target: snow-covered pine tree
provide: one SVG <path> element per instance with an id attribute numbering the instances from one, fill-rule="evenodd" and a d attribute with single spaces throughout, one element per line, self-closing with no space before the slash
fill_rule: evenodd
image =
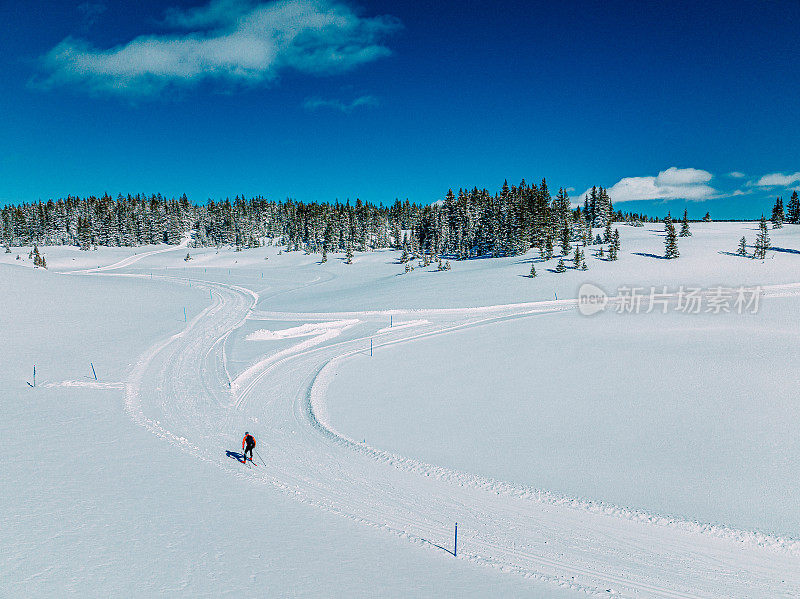
<path id="1" fill-rule="evenodd" d="M 800 201 L 797 190 L 794 190 L 787 205 L 786 221 L 792 224 L 800 224 Z"/>
<path id="2" fill-rule="evenodd" d="M 771 221 L 774 229 L 782 228 L 784 223 L 785 216 L 784 214 L 783 201 L 781 197 L 778 197 L 773 208 L 771 217 Z"/>
<path id="3" fill-rule="evenodd" d="M 765 218 L 762 214 L 759 225 L 759 233 L 757 236 L 754 249 L 753 258 L 762 260 L 765 259 L 767 250 L 770 246 L 770 239 Z"/>
<path id="4" fill-rule="evenodd" d="M 323 245 L 321 261 L 323 264 L 327 262 L 327 246 L 325 245 Z"/>
<path id="5" fill-rule="evenodd" d="M 704 221 L 702 222 L 710 222 L 711 220 L 710 212 L 707 212 L 704 216 L 702 220 Z"/>
<path id="6" fill-rule="evenodd" d="M 688 237 L 692 235 L 689 227 L 688 214 L 685 208 L 681 226 L 679 237 Z"/>
<path id="7" fill-rule="evenodd" d="M 353 251 L 352 244 L 349 240 L 347 243 L 346 250 L 346 259 L 345 264 L 352 264 L 353 256 Z"/>
<path id="8" fill-rule="evenodd" d="M 619 252 L 621 248 L 621 243 L 619 231 L 620 230 L 616 229 L 615 228 L 614 233 L 612 240 L 612 244 L 616 252 Z"/>
<path id="9" fill-rule="evenodd" d="M 601 259 L 603 259 L 605 258 L 604 251 L 602 247 L 600 247 L 597 257 Z"/>
<path id="10" fill-rule="evenodd" d="M 612 237 L 611 224 L 611 219 L 608 219 L 604 230 L 604 236 L 603 243 L 608 243 L 610 242 Z"/>
<path id="11" fill-rule="evenodd" d="M 566 271 L 566 267 L 564 263 L 563 258 L 559 258 L 559 260 L 555 269 L 555 272 L 560 273 L 562 273 Z"/>
<path id="12" fill-rule="evenodd" d="M 552 236 L 548 233 L 545 238 L 545 259 L 547 260 L 552 259 L 554 255 L 553 240 Z"/>
<path id="13" fill-rule="evenodd" d="M 562 229 L 560 237 L 561 253 L 563 256 L 567 256 L 571 250 L 570 237 L 571 237 L 569 225 L 565 225 Z"/>
<path id="14" fill-rule="evenodd" d="M 581 269 L 583 264 L 583 253 L 581 250 L 579 245 L 576 245 L 574 254 L 573 259 L 573 264 L 575 269 Z"/>
<path id="15" fill-rule="evenodd" d="M 535 266 L 536 265 L 532 264 L 529 274 L 529 278 L 535 278 L 537 274 L 536 271 Z"/>
<path id="16" fill-rule="evenodd" d="M 747 246 L 746 237 L 744 236 L 743 235 L 739 242 L 739 245 L 737 250 L 737 254 L 741 256 L 746 256 L 747 254 Z"/>
<path id="17" fill-rule="evenodd" d="M 665 238 L 665 258 L 670 259 L 678 258 L 680 254 L 678 248 L 676 231 L 670 215 L 668 214 L 664 221 L 666 235 Z"/>

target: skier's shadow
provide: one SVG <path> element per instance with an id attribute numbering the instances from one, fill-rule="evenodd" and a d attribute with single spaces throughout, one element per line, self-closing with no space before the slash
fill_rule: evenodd
<path id="1" fill-rule="evenodd" d="M 241 463 L 245 463 L 244 462 L 245 459 L 243 454 L 234 451 L 226 450 L 226 456 L 235 459 Z"/>

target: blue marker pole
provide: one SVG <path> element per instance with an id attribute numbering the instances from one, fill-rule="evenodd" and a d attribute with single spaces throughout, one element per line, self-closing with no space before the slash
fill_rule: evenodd
<path id="1" fill-rule="evenodd" d="M 370 339 L 370 355 L 372 358 L 373 354 L 373 341 L 374 340 Z"/>
<path id="2" fill-rule="evenodd" d="M 33 387 L 37 386 L 36 385 L 36 368 L 34 364 L 33 369 Z"/>
<path id="3" fill-rule="evenodd" d="M 187 320 L 186 309 L 185 307 L 183 308 L 184 312 L 184 319 L 186 323 Z"/>
<path id="4" fill-rule="evenodd" d="M 453 553 L 454 557 L 457 557 L 457 541 L 458 537 L 457 530 L 458 532 L 457 523 L 456 521 L 455 526 L 454 549 Z"/>
<path id="5" fill-rule="evenodd" d="M 390 315 L 390 328 L 394 327 L 393 326 L 393 315 Z"/>
<path id="6" fill-rule="evenodd" d="M 93 365 L 94 364 L 90 362 L 91 367 L 93 372 L 94 379 L 97 380 L 97 377 L 95 369 Z"/>

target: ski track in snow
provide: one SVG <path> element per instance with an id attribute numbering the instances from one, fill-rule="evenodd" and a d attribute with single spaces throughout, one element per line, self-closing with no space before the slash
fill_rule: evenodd
<path id="1" fill-rule="evenodd" d="M 125 383 L 127 413 L 140 425 L 194 456 L 238 476 L 275 487 L 301 501 L 367 526 L 387 531 L 434 551 L 450 551 L 453 522 L 459 522 L 459 559 L 592 594 L 637 597 L 800 597 L 800 540 L 682 520 L 518 486 L 409 459 L 347 438 L 328 425 L 324 394 L 338 362 L 365 351 L 373 337 L 376 348 L 477 326 L 575 309 L 576 300 L 558 300 L 476 308 L 301 314 L 254 311 L 259 296 L 248 289 L 218 282 L 196 281 L 196 286 L 210 290 L 213 302 L 180 332 L 152 346 L 139 359 Z M 324 327 L 302 326 L 283 335 L 300 337 L 300 330 L 312 337 L 255 363 L 232 381 L 225 362 L 225 339 L 247 320 L 326 321 Z M 238 448 L 237 433 L 246 429 L 255 432 L 266 463 L 247 470 L 224 453 Z M 763 296 L 800 293 L 800 284 L 764 288 Z M 388 314 L 417 318 L 403 326 L 384 328 Z M 133 263 L 122 261 L 103 270 L 123 267 Z"/>

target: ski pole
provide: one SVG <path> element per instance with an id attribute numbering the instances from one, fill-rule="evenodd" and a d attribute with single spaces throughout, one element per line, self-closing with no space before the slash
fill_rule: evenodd
<path id="1" fill-rule="evenodd" d="M 259 450 L 255 450 L 255 452 L 259 457 L 263 465 L 264 464 L 265 466 L 265 462 L 263 458 L 258 451 Z"/>

